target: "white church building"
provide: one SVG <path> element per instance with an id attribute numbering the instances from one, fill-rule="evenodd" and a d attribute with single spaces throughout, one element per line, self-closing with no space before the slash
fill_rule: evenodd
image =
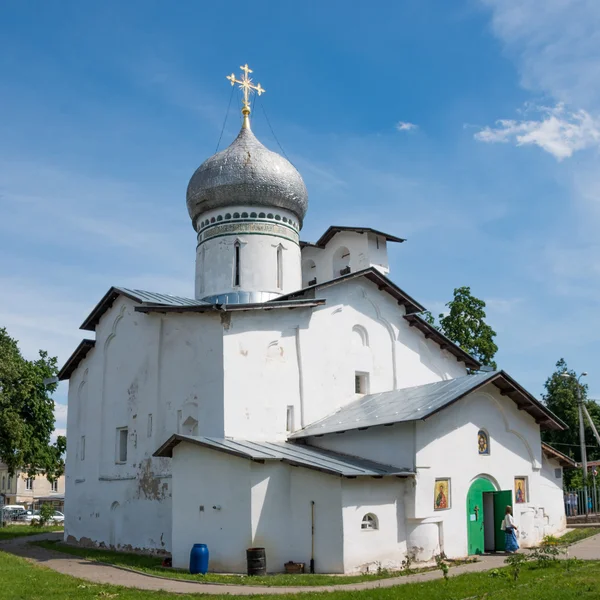
<path id="1" fill-rule="evenodd" d="M 541 442 L 541 430 L 565 428 L 563 423 L 504 371 L 490 372 L 419 316 L 425 307 L 389 279 L 388 245 L 405 240 L 367 227 L 330 227 L 315 244 L 299 240 L 309 198 L 300 174 L 286 159 L 264 147 L 251 132 L 248 105 L 245 101 L 243 127 L 232 145 L 205 161 L 192 176 L 187 191 L 187 206 L 197 237 L 194 299 L 119 287 L 110 288 L 81 326 L 89 333 L 62 368 L 60 378 L 69 380 L 68 440 L 65 539 L 72 543 L 172 553 L 174 567 L 186 568 L 193 543 L 207 543 L 212 571 L 246 572 L 246 548 L 265 547 L 268 571 L 282 571 L 287 561 L 314 563 L 316 572 L 351 573 L 375 564 L 398 568 L 408 554 L 423 562 L 442 552 L 453 558 L 505 548 L 500 523 L 507 503 L 513 506 L 522 546 L 530 546 L 565 528 L 561 470 L 570 460 Z M 240 83 L 246 96 L 251 84 L 246 71 Z"/>

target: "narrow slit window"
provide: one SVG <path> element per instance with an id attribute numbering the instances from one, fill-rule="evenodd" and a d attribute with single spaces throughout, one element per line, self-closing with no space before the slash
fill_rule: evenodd
<path id="1" fill-rule="evenodd" d="M 127 463 L 127 452 L 128 432 L 128 428 L 117 428 L 117 444 L 116 463 Z"/>
<path id="2" fill-rule="evenodd" d="M 237 240 L 234 245 L 234 286 L 240 286 L 240 244 Z"/>
<path id="3" fill-rule="evenodd" d="M 294 431 L 294 406 L 292 405 L 288 405 L 287 407 L 286 422 L 286 432 L 290 432 Z"/>
<path id="4" fill-rule="evenodd" d="M 80 445 L 80 460 L 83 461 L 85 460 L 85 440 L 86 442 L 85 436 L 81 436 Z"/>
<path id="5" fill-rule="evenodd" d="M 147 437 L 151 437 L 152 436 L 153 428 L 153 416 L 152 414 L 148 414 L 147 433 Z"/>
<path id="6" fill-rule="evenodd" d="M 277 248 L 277 288 L 282 290 L 283 286 L 283 248 L 280 244 Z"/>

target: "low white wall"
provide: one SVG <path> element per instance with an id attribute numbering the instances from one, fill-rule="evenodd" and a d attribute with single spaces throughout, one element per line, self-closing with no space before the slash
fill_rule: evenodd
<path id="1" fill-rule="evenodd" d="M 215 451 L 188 444 L 179 444 L 174 450 L 172 462 L 173 470 L 172 550 L 173 567 L 188 569 L 190 552 L 195 543 L 206 543 L 209 550 L 209 571 L 246 573 L 246 549 L 252 546 L 251 513 L 251 475 L 250 462 Z"/>
<path id="2" fill-rule="evenodd" d="M 342 487 L 344 534 L 344 569 L 345 573 L 375 571 L 379 565 L 383 568 L 399 568 L 406 556 L 406 536 L 403 500 L 403 479 L 371 479 L 361 478 L 356 480 L 344 479 Z M 375 515 L 378 523 L 378 530 L 361 530 L 362 519 L 368 513 Z"/>
<path id="3" fill-rule="evenodd" d="M 259 463 L 182 442 L 174 449 L 173 466 L 173 566 L 179 568 L 188 568 L 190 551 L 194 543 L 207 543 L 210 556 L 209 571 L 246 573 L 246 549 L 252 547 L 265 547 L 268 572 L 282 572 L 287 561 L 305 562 L 308 569 L 311 549 L 311 502 L 315 501 L 315 553 L 316 571 L 323 573 L 342 573 L 344 569 L 342 538 L 341 483 L 339 478 L 306 469 L 293 467 L 279 463 Z"/>

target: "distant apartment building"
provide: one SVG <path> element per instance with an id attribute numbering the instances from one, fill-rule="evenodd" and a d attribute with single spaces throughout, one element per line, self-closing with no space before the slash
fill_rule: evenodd
<path id="1" fill-rule="evenodd" d="M 52 483 L 42 474 L 31 479 L 26 472 L 19 470 L 11 477 L 6 464 L 0 463 L 0 505 L 22 505 L 28 509 L 37 509 L 41 503 L 50 503 L 58 510 L 62 511 L 64 504 L 65 482 L 64 475 Z"/>

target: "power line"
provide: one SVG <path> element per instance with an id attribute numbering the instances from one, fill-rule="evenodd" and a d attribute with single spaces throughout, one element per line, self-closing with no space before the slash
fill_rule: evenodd
<path id="1" fill-rule="evenodd" d="M 289 162 L 293 164 L 285 152 L 277 137 L 269 120 L 268 116 L 264 107 L 264 103 L 259 98 L 260 105 L 264 114 L 266 120 L 272 134 L 281 151 L 284 156 Z"/>
<path id="2" fill-rule="evenodd" d="M 232 100 L 233 94 L 235 90 L 235 86 L 232 86 L 232 88 L 228 105 L 226 113 L 221 132 L 217 145 L 215 153 L 218 152 L 219 147 L 221 142 L 224 131 L 228 117 Z"/>

